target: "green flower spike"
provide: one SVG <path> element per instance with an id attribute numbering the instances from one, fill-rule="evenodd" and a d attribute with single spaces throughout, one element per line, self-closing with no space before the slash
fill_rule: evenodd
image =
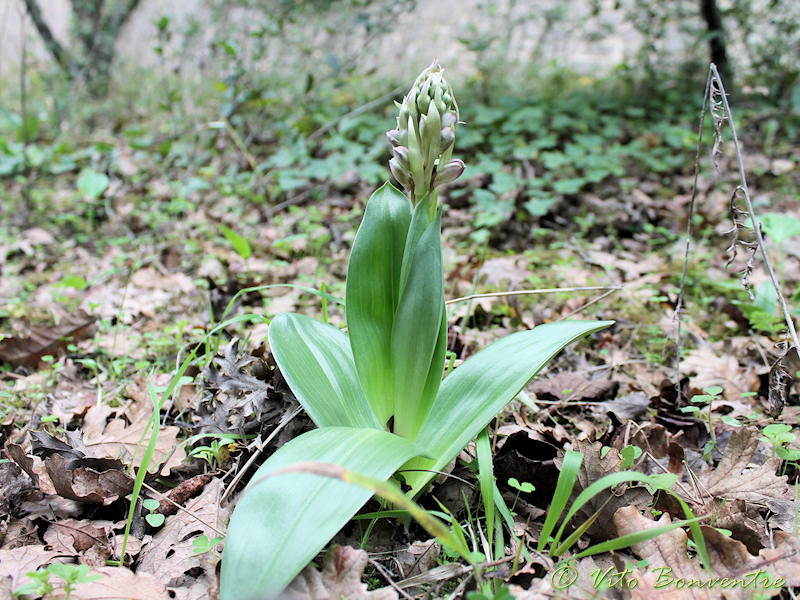
<path id="1" fill-rule="evenodd" d="M 405 190 L 413 206 L 421 202 L 426 203 L 429 219 L 433 219 L 437 206 L 436 187 L 454 181 L 464 172 L 464 161 L 451 158 L 459 115 L 458 108 L 452 89 L 444 77 L 442 67 L 435 60 L 417 79 L 401 103 L 396 103 L 399 110 L 396 129 L 387 132 L 387 137 L 392 146 L 393 156 L 389 163 L 392 175 Z"/>

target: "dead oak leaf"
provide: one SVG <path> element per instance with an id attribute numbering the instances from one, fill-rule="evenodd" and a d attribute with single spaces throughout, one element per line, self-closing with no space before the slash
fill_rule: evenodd
<path id="1" fill-rule="evenodd" d="M 195 597 L 198 585 L 208 591 L 216 586 L 215 566 L 219 559 L 211 552 L 196 554 L 193 548 L 194 539 L 203 534 L 210 539 L 219 536 L 218 532 L 206 524 L 218 527 L 224 522 L 227 516 L 227 509 L 221 508 L 218 503 L 223 487 L 222 479 L 214 479 L 205 488 L 201 494 L 189 502 L 185 507 L 187 512 L 181 511 L 174 515 L 167 517 L 164 525 L 142 549 L 137 572 L 149 573 L 157 577 L 179 600 Z"/>
<path id="2" fill-rule="evenodd" d="M 334 546 L 326 555 L 322 572 L 312 567 L 308 567 L 292 581 L 281 596 L 281 600 L 328 600 L 334 598 L 346 598 L 350 600 L 397 600 L 398 596 L 394 590 L 388 587 L 367 592 L 367 585 L 361 582 L 368 559 L 367 552 L 347 546 Z"/>
<path id="3" fill-rule="evenodd" d="M 634 544 L 631 550 L 648 563 L 647 571 L 635 569 L 632 575 L 640 585 L 631 593 L 632 600 L 680 600 L 687 599 L 700 600 L 722 598 L 733 600 L 753 597 L 753 586 L 720 586 L 723 580 L 742 580 L 760 570 L 768 576 L 773 583 L 779 578 L 790 581 L 791 573 L 797 572 L 796 557 L 793 564 L 781 564 L 780 560 L 792 554 L 792 550 L 783 539 L 775 549 L 763 549 L 758 557 L 751 555 L 743 543 L 726 536 L 711 527 L 701 526 L 709 560 L 710 573 L 688 554 L 688 536 L 680 527 L 655 538 Z M 664 513 L 657 522 L 645 516 L 636 507 L 622 507 L 613 517 L 620 536 L 670 524 L 670 514 Z M 781 593 L 779 588 L 765 589 L 758 589 L 774 595 Z M 696 581 L 696 585 L 685 585 L 691 581 Z M 678 585 L 678 580 L 683 580 L 683 585 Z M 714 586 L 707 584 L 717 582 Z"/>
<path id="4" fill-rule="evenodd" d="M 788 497 L 787 476 L 778 477 L 776 473 L 782 460 L 774 456 L 760 465 L 749 465 L 759 445 L 759 435 L 756 429 L 743 427 L 732 433 L 721 459 L 716 468 L 698 474 L 699 488 L 701 493 L 710 495 L 716 499 L 727 498 L 765 505 L 774 500 Z"/>
<path id="5" fill-rule="evenodd" d="M 147 440 L 150 433 L 150 419 L 148 414 L 140 413 L 134 421 L 129 424 L 122 418 L 107 420 L 114 409 L 104 405 L 95 405 L 87 411 L 83 425 L 83 440 L 86 448 L 96 457 L 118 458 L 128 463 L 135 454 L 134 466 L 138 468 L 141 464 L 143 452 L 139 442 L 143 439 Z M 162 463 L 166 463 L 161 471 L 167 475 L 171 469 L 178 466 L 185 458 L 185 450 L 176 443 L 180 428 L 173 426 L 167 426 L 159 429 L 156 443 L 149 470 L 154 473 Z"/>
<path id="6" fill-rule="evenodd" d="M 742 368 L 734 355 L 717 356 L 709 346 L 705 345 L 700 348 L 692 350 L 682 362 L 682 369 L 686 372 L 695 374 L 690 380 L 690 385 L 695 388 L 702 389 L 717 385 L 722 387 L 724 391 L 724 397 L 729 400 L 738 400 L 742 393 L 756 391 L 759 387 L 759 380 L 758 375 L 752 367 Z"/>
<path id="7" fill-rule="evenodd" d="M 90 575 L 99 575 L 100 579 L 76 585 L 70 595 L 70 600 L 170 600 L 170 596 L 163 584 L 158 581 L 156 577 L 147 573 L 135 572 L 123 567 L 101 567 L 90 570 Z M 66 596 L 62 584 L 56 583 L 53 595 L 54 600 L 64 600 Z"/>
<path id="8" fill-rule="evenodd" d="M 80 310 L 71 314 L 63 311 L 58 315 L 59 323 L 51 325 L 32 325 L 26 322 L 22 326 L 22 331 L 19 336 L 5 337 L 0 340 L 0 363 L 7 363 L 15 367 L 22 366 L 32 369 L 38 365 L 43 356 L 48 355 L 54 356 L 65 349 L 69 342 L 84 339 L 93 335 L 95 318 Z"/>
<path id="9" fill-rule="evenodd" d="M 97 521 L 69 519 L 64 519 L 55 522 L 50 525 L 44 535 L 44 540 L 51 549 L 73 555 L 84 552 L 95 546 L 108 546 L 108 534 L 113 524 L 109 521 Z"/>
<path id="10" fill-rule="evenodd" d="M 52 562 L 58 557 L 66 556 L 60 552 L 48 550 L 42 545 L 29 545 L 8 549 L 0 549 L 0 581 L 10 578 L 12 590 L 26 583 L 26 573 L 34 571 Z"/>

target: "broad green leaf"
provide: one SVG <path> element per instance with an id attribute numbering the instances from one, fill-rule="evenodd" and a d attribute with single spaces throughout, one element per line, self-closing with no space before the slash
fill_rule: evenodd
<path id="1" fill-rule="evenodd" d="M 444 288 L 441 246 L 441 223 L 439 214 L 426 228 L 415 247 L 395 318 L 391 341 L 392 369 L 395 375 L 394 388 L 394 431 L 407 439 L 414 439 L 431 408 L 438 386 L 428 386 L 430 371 L 437 370 L 440 383 L 445 354 L 440 347 L 447 341 L 440 336 L 444 303 Z M 431 364 L 434 357 L 439 361 L 436 365 Z M 411 250 L 407 244 L 406 255 Z"/>
<path id="2" fill-rule="evenodd" d="M 253 254 L 248 240 L 225 225 L 220 224 L 219 228 L 236 253 L 243 259 L 247 259 Z"/>
<path id="3" fill-rule="evenodd" d="M 276 597 L 372 495 L 371 491 L 341 481 L 307 473 L 287 473 L 265 478 L 269 473 L 301 463 L 314 462 L 331 463 L 376 479 L 386 479 L 402 464 L 419 451 L 414 444 L 393 434 L 379 430 L 338 427 L 326 427 L 305 433 L 282 446 L 257 471 L 237 504 L 229 524 L 222 563 L 221 600 L 252 600 Z"/>
<path id="4" fill-rule="evenodd" d="M 110 184 L 110 180 L 108 176 L 88 167 L 81 170 L 77 180 L 77 189 L 86 196 L 92 199 L 97 199 L 103 194 Z"/>
<path id="5" fill-rule="evenodd" d="M 269 329 L 269 341 L 275 360 L 288 384 L 307 413 L 319 427 L 338 426 L 382 428 L 368 404 L 359 384 L 347 335 L 332 326 L 302 315 L 290 313 L 281 313 L 271 321 Z"/>
<path id="6" fill-rule="evenodd" d="M 356 236 L 350 258 L 346 286 L 346 311 L 349 336 L 358 377 L 367 399 L 382 426 L 387 422 L 393 411 L 393 388 L 391 336 L 395 315 L 400 298 L 400 275 L 411 215 L 410 204 L 405 195 L 387 182 L 374 193 L 368 201 L 364 217 Z"/>
<path id="7" fill-rule="evenodd" d="M 582 337 L 611 325 L 614 321 L 562 321 L 539 326 L 532 330 L 512 334 L 499 340 L 469 359 L 444 380 L 433 406 L 416 440 L 419 446 L 427 450 L 436 460 L 416 459 L 409 464 L 408 468 L 441 470 L 488 424 L 495 415 L 519 393 L 534 375 L 568 344 Z M 436 474 L 428 472 L 407 472 L 406 477 L 416 496 Z"/>

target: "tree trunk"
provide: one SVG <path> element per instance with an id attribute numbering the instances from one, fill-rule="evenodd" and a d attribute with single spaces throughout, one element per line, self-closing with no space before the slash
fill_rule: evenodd
<path id="1" fill-rule="evenodd" d="M 706 22 L 709 39 L 710 60 L 716 65 L 726 88 L 729 92 L 734 89 L 733 75 L 731 66 L 728 60 L 726 48 L 726 41 L 721 14 L 717 5 L 716 0 L 700 0 L 700 6 L 703 17 Z"/>

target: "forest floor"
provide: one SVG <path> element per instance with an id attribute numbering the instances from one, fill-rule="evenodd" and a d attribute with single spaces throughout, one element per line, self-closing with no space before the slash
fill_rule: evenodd
<path id="1" fill-rule="evenodd" d="M 191 134 L 113 124 L 64 150 L 53 137 L 29 145 L 21 168 L 11 138 L 0 150 L 3 191 L 0 294 L 0 552 L 0 600 L 22 587 L 31 598 L 216 598 L 226 523 L 234 502 L 261 461 L 289 440 L 313 427 L 276 368 L 266 340 L 271 317 L 288 310 L 345 324 L 340 304 L 322 305 L 315 289 L 343 299 L 348 254 L 368 196 L 385 174 L 386 148 L 348 170 L 346 122 L 338 122 L 299 168 L 289 150 L 255 171 L 249 147 L 217 130 L 203 148 Z M 507 138 L 466 139 L 468 172 L 442 196 L 446 298 L 495 293 L 450 305 L 448 347 L 459 362 L 508 333 L 567 318 L 614 320 L 616 324 L 563 350 L 490 425 L 496 483 L 514 517 L 505 527 L 506 546 L 485 575 L 518 598 L 588 597 L 693 598 L 720 597 L 721 589 L 679 590 L 677 579 L 741 578 L 759 572 L 800 587 L 797 487 L 800 409 L 791 385 L 800 361 L 783 360 L 785 388 L 776 385 L 773 366 L 790 339 L 760 253 L 755 254 L 748 292 L 740 281 L 749 256 L 744 245 L 729 264 L 733 217 L 745 242 L 751 241 L 742 214 L 730 209 L 738 181 L 738 160 L 726 134 L 715 167 L 703 148 L 678 347 L 674 317 L 684 263 L 686 222 L 692 197 L 696 122 L 685 119 L 672 127 L 619 134 L 652 164 L 592 176 L 593 158 L 619 151 L 591 122 L 520 158 L 520 144 L 502 147 Z M 711 563 L 704 568 L 683 528 L 626 549 L 573 560 L 574 584 L 562 585 L 571 572 L 547 553 L 535 552 L 566 448 L 584 455 L 573 498 L 602 476 L 625 469 L 678 475 L 673 491 L 701 521 Z M 373 528 L 354 520 L 335 539 L 341 546 L 295 581 L 298 598 L 462 597 L 474 589 L 475 571 L 446 554 L 418 525 L 381 518 Z M 743 163 L 771 258 L 790 308 L 800 299 L 800 221 L 796 129 L 754 110 L 743 129 Z M 685 517 L 678 502 L 643 486 L 622 485 L 593 498 L 573 519 L 574 527 L 595 518 L 571 551 Z M 465 525 L 477 550 L 487 553 L 474 447 L 467 446 L 447 477 L 420 498 L 424 507 L 438 511 L 437 499 Z M 152 431 L 154 404 L 190 352 L 196 356 L 157 415 L 160 425 L 140 503 L 129 513 L 134 477 Z M 543 187 L 558 192 L 547 199 L 524 185 L 582 161 L 587 165 Z M 474 123 L 500 132 L 503 106 L 475 112 Z M 725 592 L 726 597 L 770 597 L 782 591 L 757 585 Z M 336 173 L 335 183 L 322 183 L 302 171 L 310 166 Z M 390 107 L 370 117 L 392 127 Z"/>

